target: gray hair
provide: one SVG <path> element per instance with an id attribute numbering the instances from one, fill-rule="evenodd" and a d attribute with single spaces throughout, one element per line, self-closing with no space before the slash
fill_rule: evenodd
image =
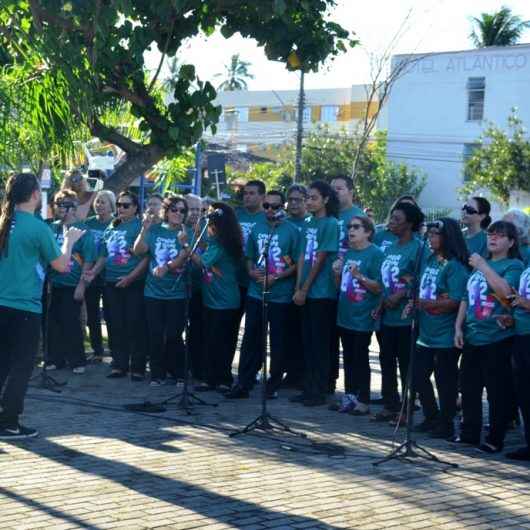
<path id="1" fill-rule="evenodd" d="M 530 222 L 530 217 L 522 210 L 513 208 L 507 211 L 503 216 L 503 220 L 509 220 L 513 223 L 517 230 L 518 235 L 520 244 L 528 244 L 529 240 Z"/>
<path id="2" fill-rule="evenodd" d="M 109 203 L 111 208 L 112 213 L 116 213 L 116 198 L 115 193 L 109 190 L 101 190 L 96 193 L 96 194 L 94 198 L 93 205 L 97 199 L 101 197 L 101 198 L 105 198 Z"/>

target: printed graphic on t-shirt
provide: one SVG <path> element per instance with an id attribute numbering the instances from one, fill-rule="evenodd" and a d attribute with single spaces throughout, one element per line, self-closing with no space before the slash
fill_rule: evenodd
<path id="1" fill-rule="evenodd" d="M 340 289 L 351 302 L 357 303 L 364 300 L 367 292 L 360 284 L 356 278 L 352 276 L 351 267 L 353 266 L 360 267 L 361 262 L 357 260 L 348 260 L 344 265 L 342 273 Z"/>
<path id="2" fill-rule="evenodd" d="M 492 293 L 488 294 L 488 285 L 485 277 L 481 271 L 475 271 L 468 280 L 467 288 L 468 292 L 468 302 L 470 307 L 473 308 L 474 313 L 477 320 L 483 320 L 491 316 L 495 305 L 495 299 Z"/>
<path id="3" fill-rule="evenodd" d="M 344 220 L 338 220 L 339 230 L 339 256 L 343 256 L 348 249 L 349 247 L 349 240 L 347 232 L 343 229 L 345 224 Z"/>
<path id="4" fill-rule="evenodd" d="M 176 242 L 174 238 L 170 238 L 156 237 L 154 247 L 154 254 L 151 266 L 152 272 L 157 267 L 167 266 L 168 262 L 175 258 L 178 254 L 176 246 Z M 174 274 L 181 272 L 177 270 L 168 271 Z"/>
<path id="5" fill-rule="evenodd" d="M 91 232 L 93 236 L 95 246 L 97 254 L 99 255 L 101 248 L 103 243 L 102 238 L 104 232 L 105 231 L 92 229 Z"/>
<path id="6" fill-rule="evenodd" d="M 130 249 L 127 243 L 126 237 L 127 231 L 113 230 L 109 235 L 106 243 L 109 261 L 116 265 L 126 265 L 131 257 Z"/>
<path id="7" fill-rule="evenodd" d="M 318 247 L 318 242 L 317 238 L 318 228 L 308 228 L 305 235 L 306 241 L 305 252 L 304 257 L 304 261 L 309 263 L 310 266 L 312 266 L 315 260 Z"/>
<path id="8" fill-rule="evenodd" d="M 382 240 L 379 247 L 382 252 L 385 252 L 387 248 L 391 246 L 393 242 L 392 240 Z"/>
<path id="9" fill-rule="evenodd" d="M 388 255 L 383 262 L 381 269 L 382 278 L 383 284 L 388 291 L 392 294 L 401 291 L 406 287 L 406 283 L 403 279 L 399 277 L 399 271 L 400 273 L 399 264 L 401 259 L 401 255 Z"/>
<path id="10" fill-rule="evenodd" d="M 520 279 L 519 288 L 519 295 L 526 300 L 530 300 L 530 268 L 527 268 L 522 274 Z"/>
<path id="11" fill-rule="evenodd" d="M 421 279 L 420 287 L 419 298 L 423 300 L 437 300 L 437 279 L 440 268 L 427 267 L 424 272 Z"/>
<path id="12" fill-rule="evenodd" d="M 206 269 L 206 267 L 203 271 L 202 276 L 202 281 L 207 284 L 209 284 L 213 282 L 214 276 L 221 277 L 223 276 L 221 270 L 214 266 L 213 267 Z"/>
<path id="13" fill-rule="evenodd" d="M 62 248 L 62 246 L 64 242 L 64 232 L 62 228 L 61 228 L 60 232 L 56 232 L 55 234 L 55 238 L 59 248 Z M 62 274 L 67 274 L 71 272 L 73 267 L 75 263 L 73 258 L 71 257 L 69 262 L 65 270 Z"/>
<path id="14" fill-rule="evenodd" d="M 287 265 L 282 253 L 279 243 L 279 238 L 277 234 L 273 235 L 272 237 L 268 234 L 264 233 L 262 234 L 258 234 L 257 241 L 258 253 L 259 259 L 263 261 L 261 257 L 262 256 L 268 240 L 271 237 L 268 252 L 268 273 L 272 275 L 281 273 L 286 269 Z M 261 263 L 262 268 L 265 263 Z"/>
<path id="15" fill-rule="evenodd" d="M 241 229 L 243 238 L 243 248 L 246 248 L 248 238 L 251 232 L 253 227 L 255 226 L 256 222 L 240 222 Z"/>

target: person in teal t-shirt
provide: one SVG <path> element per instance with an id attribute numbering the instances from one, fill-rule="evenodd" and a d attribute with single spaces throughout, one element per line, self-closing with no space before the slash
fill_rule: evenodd
<path id="1" fill-rule="evenodd" d="M 508 458 L 517 460 L 530 461 L 530 346 L 530 263 L 521 275 L 518 292 L 512 296 L 512 307 L 515 307 L 514 317 L 515 321 L 515 334 L 512 355 L 512 362 L 513 374 L 518 401 L 523 417 L 526 446 L 506 454 Z"/>
<path id="2" fill-rule="evenodd" d="M 148 349 L 150 358 L 151 386 L 159 386 L 164 382 L 168 373 L 174 380 L 185 377 L 184 360 L 184 344 L 182 338 L 187 310 L 187 290 L 190 294 L 190 280 L 186 265 L 186 257 L 178 238 L 178 233 L 186 229 L 185 224 L 188 208 L 185 198 L 178 196 L 171 196 L 163 200 L 161 212 L 162 223 L 153 223 L 152 215 L 146 214 L 142 224 L 142 228 L 134 244 L 134 253 L 139 256 L 147 254 L 150 258 L 144 292 L 148 337 Z"/>
<path id="3" fill-rule="evenodd" d="M 239 327 L 240 293 L 237 278 L 238 267 L 243 257 L 241 230 L 233 209 L 225 203 L 215 202 L 211 204 L 208 222 L 208 233 L 207 248 L 201 256 L 195 253 L 191 256 L 192 262 L 203 271 L 202 297 L 205 328 L 204 338 L 206 357 L 206 365 L 208 369 L 206 384 L 195 387 L 199 391 L 216 389 L 224 391 L 230 389 L 233 379 L 231 370 Z M 186 245 L 189 237 L 181 231 L 180 238 L 181 244 Z"/>
<path id="4" fill-rule="evenodd" d="M 54 198 L 54 210 L 57 221 L 51 224 L 51 228 L 60 247 L 63 243 L 65 234 L 70 226 L 74 226 L 87 232 L 77 241 L 72 250 L 72 258 L 67 271 L 62 273 L 52 270 L 48 271 L 51 287 L 48 315 L 48 357 L 45 361 L 46 370 L 62 369 L 67 363 L 75 374 L 81 374 L 85 372 L 86 359 L 84 347 L 84 337 L 81 320 L 81 308 L 84 297 L 86 285 L 82 276 L 83 272 L 91 268 L 97 257 L 93 234 L 81 223 L 76 223 L 78 201 L 77 196 L 73 191 L 65 189 L 59 191 Z"/>
<path id="5" fill-rule="evenodd" d="M 262 363 L 263 337 L 262 299 L 266 272 L 268 282 L 266 291 L 268 312 L 268 321 L 270 325 L 270 377 L 267 383 L 267 394 L 273 398 L 283 379 L 286 348 L 286 326 L 289 304 L 293 297 L 296 265 L 299 252 L 299 243 L 300 235 L 295 227 L 282 219 L 285 198 L 280 191 L 268 191 L 263 206 L 268 220 L 264 223 L 257 223 L 253 228 L 247 240 L 246 258 L 250 280 L 245 309 L 245 328 L 241 348 L 238 375 L 238 383 L 225 397 L 235 399 L 248 397 L 255 382 L 257 373 Z"/>
<path id="6" fill-rule="evenodd" d="M 401 407 L 397 381 L 397 363 L 399 367 L 402 389 L 405 388 L 409 362 L 411 334 L 411 319 L 405 310 L 410 299 L 416 264 L 421 261 L 422 244 L 415 235 L 419 230 L 425 217 L 416 205 L 408 202 L 399 202 L 391 212 L 388 228 L 397 237 L 397 241 L 385 250 L 381 271 L 384 289 L 383 294 L 380 357 L 382 380 L 382 396 L 385 409 L 376 415 L 376 419 L 382 421 L 395 419 L 397 413 Z"/>
<path id="7" fill-rule="evenodd" d="M 349 412 L 354 415 L 364 415 L 369 413 L 370 391 L 370 379 L 369 348 L 372 332 L 378 329 L 377 309 L 380 303 L 382 289 L 381 274 L 381 266 L 383 259 L 383 254 L 379 248 L 370 242 L 375 232 L 373 224 L 366 216 L 353 216 L 347 226 L 350 248 L 333 265 L 336 281 L 340 287 L 337 322 L 343 347 L 345 392 L 341 402 L 329 407 L 340 412 Z"/>
<path id="8" fill-rule="evenodd" d="M 487 257 L 488 253 L 487 244 L 487 239 L 485 230 L 491 222 L 490 212 L 491 206 L 488 200 L 482 197 L 471 197 L 462 208 L 462 223 L 465 228 L 464 238 L 470 255 L 477 253 L 483 257 Z"/>
<path id="9" fill-rule="evenodd" d="M 24 400 L 33 368 L 40 337 L 42 308 L 41 301 L 46 267 L 50 265 L 55 271 L 64 272 L 69 265 L 73 246 L 84 235 L 83 231 L 73 227 L 66 232 L 61 250 L 58 245 L 49 227 L 33 215 L 41 200 L 40 183 L 37 177 L 30 173 L 21 173 L 12 176 L 7 180 L 1 208 L 2 216 L 0 222 L 0 358 L 2 366 L 0 373 L 0 388 L 2 392 L 0 402 L 0 440 L 14 440 L 38 436 L 37 430 L 21 425 L 19 419 L 24 409 Z"/>
<path id="10" fill-rule="evenodd" d="M 104 294 L 104 272 L 102 271 L 90 284 L 85 291 L 85 299 L 87 311 L 87 324 L 89 331 L 90 342 L 96 359 L 102 359 L 104 353 L 101 323 L 101 304 L 103 301 L 103 309 L 107 323 L 107 329 L 109 326 L 109 318 L 108 303 Z M 103 238 L 103 234 L 111 222 L 116 209 L 116 201 L 114 193 L 108 190 L 102 190 L 97 192 L 94 201 L 94 208 L 96 215 L 87 219 L 85 223 L 86 228 L 91 232 L 95 243 L 97 255 L 100 256 L 102 252 Z M 108 333 L 109 343 L 109 349 L 112 353 L 112 345 L 110 341 L 110 336 Z"/>
<path id="11" fill-rule="evenodd" d="M 303 306 L 303 332 L 305 363 L 304 392 L 293 398 L 295 402 L 300 402 L 308 406 L 316 406 L 326 404 L 325 396 L 329 387 L 332 333 L 335 326 L 337 292 L 331 268 L 339 250 L 339 232 L 337 219 L 338 211 L 338 200 L 336 194 L 329 184 L 322 181 L 314 181 L 309 188 L 307 203 L 307 209 L 312 215 L 306 226 L 302 239 L 300 256 L 298 262 L 296 288 L 293 300 L 296 305 Z"/>
<path id="12" fill-rule="evenodd" d="M 132 381 L 138 382 L 143 380 L 146 366 L 146 334 L 144 300 L 144 277 L 149 258 L 137 256 L 133 253 L 133 245 L 141 229 L 141 223 L 138 217 L 139 205 L 137 196 L 132 192 L 124 191 L 116 198 L 117 216 L 105 231 L 102 237 L 104 243 L 101 247 L 100 257 L 92 270 L 86 276 L 91 282 L 105 267 L 105 294 L 108 301 L 110 317 L 110 330 L 113 359 L 111 372 L 107 377 L 112 379 L 126 377 L 130 370 Z"/>
<path id="13" fill-rule="evenodd" d="M 449 439 L 455 433 L 453 424 L 456 413 L 458 366 L 459 353 L 454 346 L 454 333 L 456 317 L 461 299 L 465 295 L 468 276 L 468 254 L 466 245 L 458 223 L 452 218 L 442 218 L 434 223 L 428 232 L 429 241 L 432 252 L 422 264 L 418 295 L 419 325 L 419 333 L 414 370 L 414 385 L 419 394 L 425 420 L 414 429 L 421 432 L 429 432 L 433 438 Z M 439 401 L 438 407 L 430 377 L 434 371 Z"/>
<path id="14" fill-rule="evenodd" d="M 471 255 L 469 262 L 473 270 L 468 280 L 466 297 L 461 302 L 455 328 L 455 346 L 463 349 L 461 365 L 461 385 L 463 408 L 463 420 L 460 436 L 454 441 L 479 445 L 482 426 L 482 395 L 484 387 L 487 391 L 490 408 L 490 431 L 480 449 L 489 454 L 502 451 L 507 424 L 511 411 L 510 388 L 512 384 L 510 360 L 514 331 L 510 299 L 518 286 L 523 267 L 519 257 L 517 230 L 513 224 L 505 221 L 497 221 L 487 228 L 489 259 L 485 259 L 477 253 Z"/>

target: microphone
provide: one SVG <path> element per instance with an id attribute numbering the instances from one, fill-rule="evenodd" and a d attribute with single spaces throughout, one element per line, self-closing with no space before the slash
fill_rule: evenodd
<path id="1" fill-rule="evenodd" d="M 444 225 L 443 221 L 437 220 L 436 221 L 430 222 L 429 221 L 426 225 L 427 230 L 432 229 L 442 230 L 444 226 Z"/>
<path id="2" fill-rule="evenodd" d="M 203 217 L 207 219 L 210 219 L 214 217 L 219 217 L 223 215 L 223 210 L 219 208 L 218 208 L 207 214 L 203 216 Z"/>

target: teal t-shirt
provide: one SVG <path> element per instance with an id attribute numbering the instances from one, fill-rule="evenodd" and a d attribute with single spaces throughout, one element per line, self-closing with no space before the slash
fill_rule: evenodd
<path id="1" fill-rule="evenodd" d="M 373 240 L 374 244 L 378 246 L 383 252 L 389 247 L 397 241 L 397 236 L 395 235 L 386 228 L 378 229 L 374 235 Z"/>
<path id="2" fill-rule="evenodd" d="M 332 264 L 337 256 L 339 245 L 339 232 L 337 219 L 333 217 L 325 217 L 317 218 L 313 216 L 306 224 L 301 243 L 301 252 L 303 252 L 304 261 L 301 278 L 302 285 L 307 277 L 315 261 L 318 252 L 326 252 L 327 254 L 324 265 L 311 286 L 307 295 L 308 298 L 323 299 L 337 299 L 337 289 L 334 280 L 332 269 Z"/>
<path id="3" fill-rule="evenodd" d="M 240 305 L 240 293 L 237 278 L 237 273 L 239 264 L 229 255 L 216 238 L 210 238 L 206 249 L 201 258 L 204 269 L 202 279 L 202 288 L 203 304 L 207 307 L 213 309 L 237 309 Z"/>
<path id="4" fill-rule="evenodd" d="M 417 255 L 421 250 L 421 243 L 417 238 L 413 237 L 410 241 L 402 245 L 397 242 L 387 247 L 384 253 L 385 257 L 381 267 L 382 280 L 384 289 L 383 293 L 384 299 L 400 291 L 407 290 L 411 285 Z M 398 306 L 393 309 L 385 309 L 383 313 L 382 324 L 389 326 L 407 326 L 411 324 L 411 317 L 401 318 L 404 309 L 409 299 L 406 295 L 401 300 Z"/>
<path id="5" fill-rule="evenodd" d="M 108 222 L 100 222 L 96 216 L 94 216 L 86 219 L 84 222 L 85 227 L 91 232 L 93 237 L 96 250 L 97 256 L 100 256 L 102 252 L 103 240 L 103 234 L 109 225 L 110 221 Z M 100 271 L 102 272 L 91 282 L 91 285 L 98 286 L 102 286 L 104 279 L 104 271 Z"/>
<path id="6" fill-rule="evenodd" d="M 101 248 L 101 255 L 106 257 L 105 270 L 105 281 L 113 283 L 132 272 L 141 261 L 141 257 L 135 256 L 132 251 L 134 243 L 141 229 L 141 222 L 137 217 L 125 223 L 121 223 L 116 227 L 109 225 L 102 237 L 104 243 Z"/>
<path id="7" fill-rule="evenodd" d="M 144 292 L 144 297 L 164 300 L 173 299 L 182 299 L 186 297 L 187 279 L 184 273 L 184 269 L 174 270 L 168 270 L 166 274 L 161 278 L 154 276 L 154 268 L 163 266 L 173 259 L 176 258 L 182 248 L 178 240 L 178 230 L 171 230 L 168 225 L 164 223 L 151 226 L 146 236 L 146 241 L 150 258 Z"/>
<path id="8" fill-rule="evenodd" d="M 354 205 L 347 209 L 340 211 L 338 215 L 339 237 L 339 255 L 342 257 L 349 247 L 348 232 L 347 226 L 352 217 L 357 216 L 364 216 L 364 212 L 356 205 Z"/>
<path id="9" fill-rule="evenodd" d="M 520 248 L 520 252 L 524 265 L 526 266 L 530 265 L 530 246 L 528 245 L 521 245 Z"/>
<path id="10" fill-rule="evenodd" d="M 266 222 L 266 216 L 264 211 L 259 211 L 255 213 L 251 213 L 241 206 L 240 208 L 236 208 L 235 213 L 241 228 L 243 240 L 243 249 L 246 249 L 248 238 L 253 227 L 259 222 Z M 245 260 L 243 258 L 238 270 L 238 280 L 240 285 L 244 287 L 248 287 L 250 279 L 247 272 Z"/>
<path id="11" fill-rule="evenodd" d="M 61 251 L 49 227 L 31 213 L 19 211 L 15 211 L 8 240 L 7 253 L 0 254 L 0 306 L 36 313 L 42 313 L 41 301 L 45 276 L 45 267 L 61 255 Z"/>
<path id="12" fill-rule="evenodd" d="M 301 233 L 304 229 L 306 224 L 311 217 L 312 216 L 308 216 L 301 218 L 295 218 L 290 216 L 286 218 L 286 221 L 293 225 Z"/>
<path id="13" fill-rule="evenodd" d="M 247 243 L 246 255 L 257 268 L 264 268 L 264 263 L 259 265 L 260 260 L 267 241 L 270 239 L 268 258 L 269 277 L 279 274 L 295 264 L 299 255 L 300 235 L 297 229 L 288 222 L 281 222 L 274 229 L 267 223 L 257 223 L 253 228 L 249 236 Z M 296 271 L 288 277 L 275 281 L 269 291 L 268 301 L 278 303 L 290 303 L 294 292 Z M 261 299 L 262 295 L 262 286 L 250 277 L 248 296 Z"/>
<path id="14" fill-rule="evenodd" d="M 470 256 L 475 252 L 485 258 L 489 257 L 488 256 L 487 241 L 487 236 L 485 231 L 482 230 L 473 236 L 469 237 L 464 237 L 468 250 Z"/>
<path id="15" fill-rule="evenodd" d="M 502 305 L 487 282 L 483 273 L 474 269 L 467 283 L 467 299 L 468 303 L 465 326 L 465 340 L 473 345 L 478 346 L 500 341 L 514 334 L 513 328 L 503 329 L 497 324 L 496 315 L 509 314 L 509 310 Z M 507 258 L 498 261 L 488 260 L 488 264 L 499 276 L 503 277 L 512 288 L 516 289 L 519 285 L 520 277 L 524 267 L 520 260 Z"/>
<path id="16" fill-rule="evenodd" d="M 371 313 L 380 302 L 381 296 L 372 293 L 364 288 L 351 274 L 351 267 L 354 263 L 360 272 L 369 279 L 381 283 L 381 267 L 384 256 L 382 251 L 376 245 L 372 244 L 363 250 L 348 249 L 344 255 L 344 264 L 341 277 L 338 306 L 337 325 L 341 327 L 356 331 L 368 332 L 378 330 L 380 321 L 372 319 Z"/>
<path id="17" fill-rule="evenodd" d="M 418 294 L 420 300 L 436 300 L 442 297 L 446 297 L 459 303 L 465 295 L 467 282 L 469 274 L 466 268 L 462 263 L 455 259 L 441 261 L 432 253 L 423 264 Z M 441 314 L 432 314 L 423 310 L 419 310 L 419 335 L 417 343 L 423 346 L 433 348 L 452 348 L 454 344 L 454 329 L 458 308 L 453 313 Z"/>
<path id="18" fill-rule="evenodd" d="M 517 307 L 514 312 L 515 322 L 515 333 L 518 335 L 526 335 L 530 334 L 530 311 L 519 307 Z M 530 301 L 530 266 L 527 267 L 521 275 L 519 283 L 518 294 L 523 298 Z"/>
<path id="19" fill-rule="evenodd" d="M 86 230 L 85 234 L 74 244 L 70 261 L 67 271 L 62 274 L 50 268 L 49 277 L 52 285 L 58 287 L 76 287 L 81 277 L 82 268 L 85 263 L 94 263 L 97 258 L 96 248 L 92 234 L 85 226 L 82 222 L 71 224 L 71 226 L 82 230 Z M 56 239 L 58 246 L 61 247 L 64 240 L 64 235 L 66 227 L 59 221 L 55 221 L 50 227 Z"/>

